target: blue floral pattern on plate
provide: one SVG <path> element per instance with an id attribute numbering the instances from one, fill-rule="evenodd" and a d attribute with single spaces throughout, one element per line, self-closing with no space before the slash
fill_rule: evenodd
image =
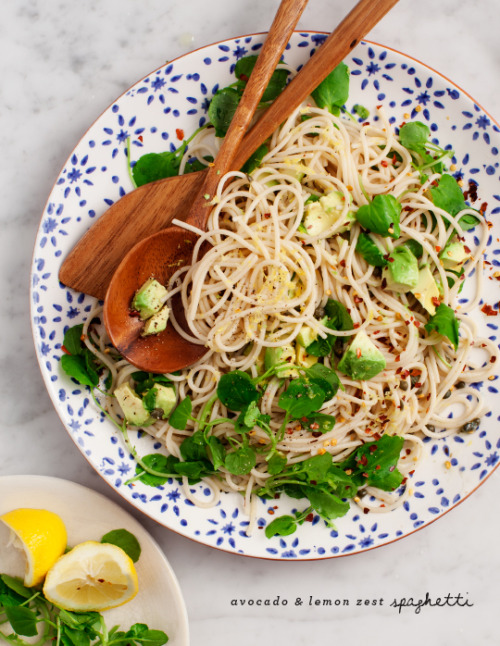
<path id="1" fill-rule="evenodd" d="M 427 457 L 408 483 L 413 493 L 401 508 L 389 513 L 364 515 L 354 504 L 349 514 L 337 521 L 335 529 L 328 528 L 316 515 L 292 536 L 267 540 L 263 530 L 276 514 L 289 513 L 294 508 L 292 500 L 259 501 L 255 530 L 248 535 L 248 520 L 242 511 L 238 495 L 225 494 L 215 508 L 201 509 L 186 500 L 176 480 L 155 488 L 124 484 L 136 466 L 113 427 L 93 405 L 88 392 L 62 375 L 59 364 L 64 330 L 87 316 L 92 300 L 59 284 L 57 276 L 61 260 L 92 223 L 111 204 L 132 188 L 126 165 L 126 140 L 130 139 L 132 160 L 147 152 L 158 152 L 177 147 L 184 131 L 187 135 L 205 122 L 208 102 L 215 91 L 229 82 L 235 62 L 244 55 L 260 50 L 263 35 L 252 35 L 207 46 L 159 68 L 130 88 L 95 122 L 75 148 L 56 181 L 43 213 L 35 245 L 31 279 L 31 314 L 34 339 L 43 377 L 58 414 L 77 447 L 103 478 L 131 504 L 165 526 L 206 545 L 236 553 L 281 560 L 320 559 L 358 553 L 400 539 L 440 517 L 474 491 L 497 468 L 500 457 L 500 406 L 496 405 L 475 434 L 426 441 Z M 500 127 L 468 95 L 430 68 L 402 54 L 373 43 L 362 42 L 346 60 L 352 72 L 348 109 L 358 102 L 371 109 L 382 104 L 395 125 L 414 117 L 428 123 L 437 144 L 453 146 L 457 178 L 480 185 L 481 201 L 487 204 L 486 217 L 500 213 L 499 167 Z M 324 33 L 295 33 L 285 53 L 285 61 L 297 70 L 325 39 Z M 499 266 L 500 240 L 493 230 L 485 258 L 494 268 Z M 158 443 L 144 433 L 132 438 L 142 454 L 158 449 Z M 477 321 L 482 333 L 497 342 L 497 326 L 493 319 Z M 489 299 L 500 301 L 498 280 L 488 283 Z M 476 386 L 497 395 L 495 381 Z M 210 492 L 202 484 L 196 487 L 197 496 L 209 498 Z"/>

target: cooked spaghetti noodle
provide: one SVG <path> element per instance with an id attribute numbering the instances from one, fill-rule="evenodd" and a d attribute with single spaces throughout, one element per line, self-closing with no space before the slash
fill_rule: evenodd
<path id="1" fill-rule="evenodd" d="M 170 283 L 171 294 L 181 293 L 189 332 L 172 320 L 179 333 L 193 342 L 207 346 L 207 354 L 197 364 L 169 377 L 176 388 L 178 403 L 189 397 L 192 402 L 192 417 L 198 419 L 210 401 L 210 420 L 220 420 L 209 431 L 227 448 L 238 434 L 216 392 L 220 376 L 233 370 L 246 371 L 255 379 L 263 372 L 265 349 L 295 345 L 304 325 L 319 339 L 333 335 L 339 340 L 321 361 L 332 369 L 354 334 L 364 331 L 385 360 L 385 368 L 369 380 L 358 380 L 338 372 L 343 387 L 319 409 L 337 420 L 329 432 L 316 433 L 296 420 L 289 421 L 275 448 L 290 465 L 327 451 L 338 464 L 363 443 L 387 435 L 400 435 L 406 442 L 397 468 L 407 477 L 422 454 L 423 437 L 444 437 L 470 425 L 487 412 L 486 402 L 472 384 L 487 378 L 498 353 L 495 343 L 480 338 L 468 313 L 477 307 L 481 286 L 482 256 L 487 240 L 487 226 L 482 217 L 475 230 L 477 244 L 470 250 L 461 278 L 444 268 L 439 253 L 455 233 L 462 239 L 461 217 L 478 212 L 469 208 L 454 216 L 434 205 L 428 191 L 441 176 L 431 171 L 424 177 L 414 168 L 412 154 L 403 146 L 381 110 L 373 122 L 365 125 L 308 104 L 298 108 L 274 134 L 261 165 L 249 174 L 234 171 L 221 178 L 206 233 L 202 231 L 194 250 L 192 266 L 180 269 Z M 423 248 L 418 266 L 429 266 L 440 291 L 439 301 L 454 309 L 461 327 L 457 350 L 447 337 L 424 329 L 430 315 L 411 291 L 394 291 L 388 288 L 380 268 L 368 263 L 356 248 L 363 229 L 354 217 L 357 210 L 378 195 L 393 195 L 401 205 L 400 237 L 371 235 L 385 256 L 411 239 Z M 214 493 L 208 502 L 193 493 L 184 476 L 184 495 L 199 505 L 216 504 L 222 491 L 242 492 L 249 515 L 255 494 L 270 476 L 265 451 L 259 451 L 255 465 L 248 474 L 236 475 L 220 465 L 216 474 L 203 478 Z M 112 373 L 113 387 L 130 380 L 135 368 L 109 352 L 103 326 L 95 323 L 97 308 L 89 318 L 87 343 Z M 262 414 L 269 416 L 269 427 L 277 437 L 285 415 L 277 402 L 286 385 L 299 373 L 275 374 L 266 384 L 259 407 Z M 304 222 L 310 201 L 335 192 L 341 203 L 331 224 L 312 236 Z M 192 418 L 182 431 L 162 419 L 144 429 L 162 442 L 167 453 L 181 459 L 180 444 L 198 428 Z M 407 487 L 391 493 L 367 486 L 361 505 L 374 511 L 389 511 L 408 496 Z M 353 329 L 333 331 L 325 321 L 323 309 L 330 298 L 344 305 L 353 320 Z M 190 155 L 216 155 L 216 144 L 211 149 L 207 132 L 191 145 Z M 258 450 L 269 445 L 269 434 L 257 425 L 249 432 L 249 443 Z M 474 297 L 459 305 L 457 297 L 463 282 L 473 283 Z M 122 415 L 115 400 L 108 398 L 107 407 L 118 420 Z M 210 250 L 202 255 L 201 248 L 208 241 Z"/>

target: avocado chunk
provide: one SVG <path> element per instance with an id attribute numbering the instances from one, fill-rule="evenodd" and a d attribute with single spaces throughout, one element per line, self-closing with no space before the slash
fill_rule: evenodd
<path id="1" fill-rule="evenodd" d="M 387 289 L 402 293 L 410 291 L 417 285 L 419 278 L 419 271 L 417 258 L 408 247 L 402 245 L 394 249 L 388 257 L 388 264 L 382 269 L 382 278 L 385 283 Z"/>
<path id="2" fill-rule="evenodd" d="M 277 366 L 284 363 L 294 364 L 296 357 L 296 351 L 294 345 L 284 345 L 280 347 L 270 347 L 266 348 L 264 360 L 264 365 L 266 371 L 273 367 Z M 297 376 L 297 371 L 284 365 L 276 370 L 277 375 L 284 378 Z"/>
<path id="3" fill-rule="evenodd" d="M 175 407 L 177 399 L 176 393 L 173 387 L 157 383 L 153 386 L 156 391 L 155 400 L 155 408 L 163 410 L 162 419 L 167 419 Z"/>
<path id="4" fill-rule="evenodd" d="M 341 191 L 333 191 L 321 197 L 318 201 L 314 201 L 306 204 L 303 221 L 303 225 L 309 236 L 315 236 L 320 235 L 335 225 L 340 222 L 345 203 L 345 197 Z M 343 222 L 344 226 L 338 229 L 335 233 L 339 233 L 345 231 L 356 218 L 352 213 L 348 212 Z"/>
<path id="5" fill-rule="evenodd" d="M 464 243 L 456 241 L 458 242 L 449 242 L 440 253 L 439 258 L 441 259 L 443 267 L 448 270 L 459 270 L 460 268 L 470 256 L 466 251 Z"/>
<path id="6" fill-rule="evenodd" d="M 143 401 L 132 389 L 127 382 L 123 383 L 114 390 L 114 394 L 121 408 L 125 418 L 128 423 L 137 426 L 142 426 L 151 420 L 148 412 L 143 405 Z"/>
<path id="7" fill-rule="evenodd" d="M 316 331 L 315 331 L 310 327 L 304 324 L 297 335 L 296 340 L 298 344 L 304 348 L 306 348 L 317 339 L 318 335 Z"/>
<path id="8" fill-rule="evenodd" d="M 305 368 L 309 368 L 313 365 L 318 362 L 318 357 L 311 355 L 309 355 L 304 347 L 298 344 L 297 343 L 296 350 L 296 362 L 298 366 Z"/>
<path id="9" fill-rule="evenodd" d="M 440 295 L 439 289 L 430 269 L 429 265 L 426 264 L 419 269 L 419 279 L 417 284 L 414 288 L 410 290 L 425 309 L 432 315 L 434 315 L 436 311 L 435 299 L 439 299 Z"/>
<path id="10" fill-rule="evenodd" d="M 170 310 L 168 306 L 164 305 L 161 310 L 146 320 L 142 331 L 140 336 L 147 336 L 151 335 L 158 334 L 166 329 L 167 323 L 169 318 Z"/>
<path id="11" fill-rule="evenodd" d="M 155 278 L 151 277 L 146 281 L 136 293 L 133 299 L 132 304 L 133 309 L 137 310 L 142 320 L 148 319 L 161 310 L 167 298 L 168 293 L 166 288 L 158 282 Z"/>
<path id="12" fill-rule="evenodd" d="M 337 366 L 338 370 L 356 380 L 367 380 L 372 378 L 386 368 L 386 361 L 383 355 L 368 337 L 364 331 L 359 331 L 348 348 L 340 360 Z"/>

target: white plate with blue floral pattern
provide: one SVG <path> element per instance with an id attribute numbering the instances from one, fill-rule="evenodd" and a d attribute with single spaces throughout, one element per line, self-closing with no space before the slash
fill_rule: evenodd
<path id="1" fill-rule="evenodd" d="M 126 164 L 126 140 L 130 139 L 133 159 L 147 152 L 160 152 L 178 146 L 177 129 L 189 134 L 205 121 L 209 100 L 217 88 L 229 84 L 236 60 L 258 51 L 264 38 L 262 34 L 232 39 L 204 47 L 159 68 L 130 88 L 97 119 L 74 149 L 57 180 L 45 207 L 36 239 L 32 271 L 31 300 L 32 329 L 41 370 L 54 405 L 75 445 L 107 483 L 132 505 L 166 527 L 203 544 L 238 554 L 282 560 L 320 559 L 362 552 L 402 538 L 438 519 L 470 495 L 498 467 L 500 443 L 500 405 L 496 404 L 473 435 L 457 435 L 441 440 L 425 441 L 427 456 L 408 483 L 414 493 L 400 508 L 387 514 L 363 514 L 354 506 L 347 516 L 337 520 L 333 530 L 318 518 L 299 527 L 295 535 L 266 539 L 263 530 L 276 513 L 290 513 L 294 501 L 259 501 L 257 530 L 247 535 L 248 520 L 243 513 L 238 494 L 225 494 L 217 506 L 208 509 L 195 507 L 184 497 L 176 480 L 154 489 L 137 482 L 132 487 L 123 483 L 134 473 L 135 464 L 113 426 L 94 407 L 88 393 L 64 375 L 59 366 L 64 329 L 84 320 L 93 299 L 61 286 L 57 277 L 61 260 L 98 216 L 132 187 Z M 498 125 L 472 98 L 446 78 L 425 65 L 398 52 L 373 43 L 362 42 L 346 60 L 352 73 L 348 110 L 357 102 L 369 108 L 382 105 L 395 124 L 415 117 L 429 125 L 435 143 L 454 148 L 455 177 L 478 185 L 481 203 L 487 203 L 486 219 L 500 212 L 499 167 L 500 131 Z M 285 62 L 298 69 L 327 36 L 318 32 L 294 33 L 285 53 Z M 500 233 L 492 229 L 485 260 L 500 266 Z M 478 320 L 481 332 L 496 341 L 499 332 L 496 316 Z M 475 385 L 494 401 L 499 390 L 495 379 Z M 144 454 L 160 447 L 150 437 L 137 438 L 139 450 Z M 500 301 L 498 280 L 488 283 L 488 301 Z"/>

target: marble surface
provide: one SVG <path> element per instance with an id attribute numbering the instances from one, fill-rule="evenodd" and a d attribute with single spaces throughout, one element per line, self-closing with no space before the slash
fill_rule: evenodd
<path id="1" fill-rule="evenodd" d="M 87 0 L 84 4 L 57 0 L 19 0 L 3 3 L 0 25 L 0 120 L 1 233 L 0 240 L 0 357 L 2 368 L 0 379 L 0 474 L 50 474 L 84 484 L 124 504 L 82 457 L 60 423 L 46 392 L 37 365 L 30 329 L 28 288 L 32 248 L 42 209 L 56 175 L 86 128 L 119 94 L 164 61 L 220 39 L 267 29 L 277 8 L 278 0 L 185 0 Z M 172 533 L 132 510 L 161 545 L 176 572 L 186 600 L 193 646 L 237 643 L 241 646 L 318 644 L 323 640 L 344 640 L 388 646 L 394 644 L 455 646 L 498 643 L 496 601 L 500 592 L 498 536 L 500 527 L 495 501 L 500 493 L 500 476 L 496 472 L 473 496 L 436 523 L 392 545 L 359 555 L 325 561 L 296 563 L 259 561 L 215 551 Z M 439 70 L 468 92 L 492 115 L 500 118 L 500 91 L 496 82 L 500 71 L 499 0 L 483 0 L 473 6 L 465 0 L 402 0 L 370 34 L 370 39 L 400 50 Z M 322 30 L 334 26 L 355 2 L 338 0 L 311 0 L 298 27 Z M 392 608 L 393 600 L 425 598 L 427 592 L 432 599 L 461 596 L 465 607 Z M 249 605 L 249 600 L 278 598 L 288 605 Z"/>

